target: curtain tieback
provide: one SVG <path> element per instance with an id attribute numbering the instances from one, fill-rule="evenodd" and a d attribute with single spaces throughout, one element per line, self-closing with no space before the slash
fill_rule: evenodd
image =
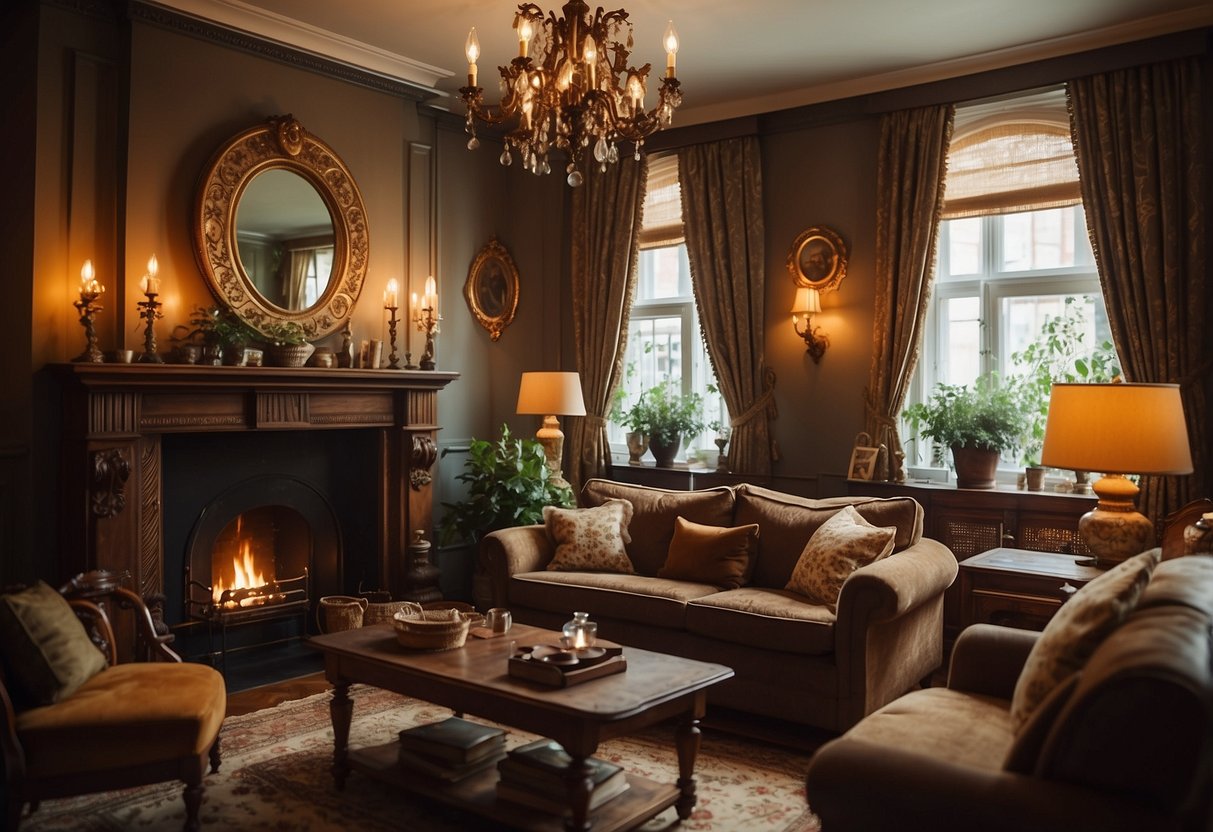
<path id="1" fill-rule="evenodd" d="M 773 369 L 767 367 L 764 372 L 764 389 L 762 395 L 755 401 L 739 416 L 730 419 L 730 426 L 734 429 L 746 424 L 752 420 L 761 412 L 768 411 L 769 418 L 776 418 L 778 414 L 773 395 L 776 378 Z"/>
<path id="2" fill-rule="evenodd" d="M 606 419 L 601 415 L 587 413 L 582 417 L 585 421 L 587 431 L 594 431 L 601 430 L 606 428 Z"/>

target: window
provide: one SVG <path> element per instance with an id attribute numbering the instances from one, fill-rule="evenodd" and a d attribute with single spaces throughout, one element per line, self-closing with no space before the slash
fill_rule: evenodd
<path id="1" fill-rule="evenodd" d="M 704 401 L 703 424 L 726 423 L 728 418 L 701 335 L 694 299 L 687 251 L 682 234 L 681 204 L 676 155 L 650 158 L 635 298 L 631 310 L 623 377 L 617 397 L 624 411 L 637 400 L 643 391 L 670 381 L 679 384 L 683 394 L 697 393 Z M 681 452 L 686 458 L 698 450 L 716 451 L 711 429 L 696 437 L 684 437 Z M 626 455 L 626 428 L 609 421 L 608 434 L 613 451 Z"/>
<path id="2" fill-rule="evenodd" d="M 949 155 L 944 214 L 938 237 L 936 275 L 920 361 L 910 387 L 907 404 L 925 400 L 937 384 L 971 384 L 979 375 L 994 371 L 1004 378 L 1026 371 L 1015 359 L 1042 334 L 1050 320 L 1067 319 L 1075 323 L 1068 331 L 1082 334 L 1068 349 L 1067 356 L 1089 351 L 1111 337 L 1077 186 L 1077 177 L 1062 90 L 1057 90 L 958 109 Z M 931 448 L 929 441 L 916 441 L 903 426 L 908 464 L 918 476 L 943 467 L 946 449 Z M 1019 467 L 1019 460 L 1003 459 L 1001 463 L 1008 470 Z"/>

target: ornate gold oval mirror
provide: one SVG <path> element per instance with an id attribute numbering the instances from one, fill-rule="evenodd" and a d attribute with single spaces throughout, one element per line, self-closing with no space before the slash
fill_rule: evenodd
<path id="1" fill-rule="evenodd" d="M 293 321 L 302 327 L 308 340 L 316 340 L 342 327 L 351 315 L 365 279 L 369 249 L 367 221 L 361 195 L 349 171 L 331 148 L 307 131 L 289 114 L 237 134 L 220 148 L 205 169 L 200 186 L 193 229 L 196 255 L 214 297 L 263 333 L 270 326 Z"/>

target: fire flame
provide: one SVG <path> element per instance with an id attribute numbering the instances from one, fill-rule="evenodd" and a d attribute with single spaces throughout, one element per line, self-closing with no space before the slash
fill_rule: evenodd
<path id="1" fill-rule="evenodd" d="M 257 566 L 251 548 L 251 543 L 247 538 L 240 542 L 240 553 L 232 558 L 233 571 L 235 576 L 231 586 L 225 585 L 222 575 L 216 579 L 213 589 L 214 602 L 218 604 L 225 591 L 229 590 L 259 588 L 266 585 L 264 574 Z"/>

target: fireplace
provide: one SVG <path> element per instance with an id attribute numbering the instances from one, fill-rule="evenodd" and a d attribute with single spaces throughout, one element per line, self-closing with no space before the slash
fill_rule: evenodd
<path id="1" fill-rule="evenodd" d="M 178 365 L 65 364 L 52 366 L 62 385 L 64 413 L 64 505 L 81 507 L 63 516 L 66 575 L 98 567 L 129 571 L 141 595 L 164 594 L 166 625 L 228 624 L 278 613 L 301 592 L 303 611 L 325 594 L 351 594 L 359 584 L 401 596 L 406 590 L 407 544 L 418 529 L 429 537 L 432 527 L 432 468 L 436 462 L 437 393 L 458 375 L 448 372 L 291 368 L 237 368 Z M 253 566 L 255 587 L 236 588 L 236 568 L 230 551 L 214 564 L 213 551 L 232 549 L 249 584 L 242 548 L 247 544 Z"/>

